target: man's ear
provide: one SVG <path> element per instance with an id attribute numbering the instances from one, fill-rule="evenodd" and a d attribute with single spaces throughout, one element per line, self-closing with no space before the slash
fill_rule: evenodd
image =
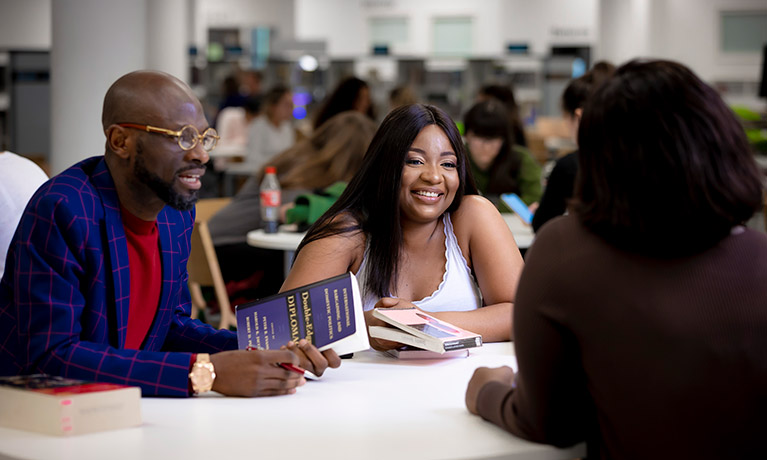
<path id="1" fill-rule="evenodd" d="M 583 110 L 582 108 L 577 108 L 576 110 L 575 108 L 574 114 L 575 118 L 580 122 L 581 118 L 582 118 Z"/>
<path id="2" fill-rule="evenodd" d="M 130 157 L 130 153 L 132 149 L 133 140 L 128 134 L 128 132 L 126 128 L 113 124 L 108 127 L 105 133 L 106 135 L 108 148 L 121 159 L 127 159 Z"/>

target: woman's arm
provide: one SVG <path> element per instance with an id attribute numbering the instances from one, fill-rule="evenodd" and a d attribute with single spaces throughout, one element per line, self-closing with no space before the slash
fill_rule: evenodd
<path id="1" fill-rule="evenodd" d="M 517 285 L 524 263 L 510 230 L 500 214 L 491 202 L 479 196 L 465 196 L 458 210 L 452 215 L 456 235 L 464 255 L 472 268 L 482 294 L 485 306 L 475 311 L 463 312 L 447 312 L 433 313 L 434 316 L 468 330 L 481 334 L 486 342 L 511 340 L 511 335 L 513 303 Z"/>

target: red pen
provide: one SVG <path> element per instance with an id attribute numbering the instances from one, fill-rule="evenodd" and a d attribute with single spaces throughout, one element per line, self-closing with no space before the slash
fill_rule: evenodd
<path id="1" fill-rule="evenodd" d="M 295 372 L 301 375 L 304 375 L 305 371 L 305 370 L 290 363 L 277 363 L 278 366 L 289 371 Z"/>
<path id="2" fill-rule="evenodd" d="M 297 373 L 304 376 L 305 370 L 301 368 L 290 363 L 276 363 L 276 365 L 286 370 L 291 371 Z M 246 351 L 257 350 L 257 348 L 250 346 L 246 347 Z"/>

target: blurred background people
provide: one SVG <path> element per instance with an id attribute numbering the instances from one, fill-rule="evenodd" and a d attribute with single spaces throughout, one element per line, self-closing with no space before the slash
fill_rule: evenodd
<path id="1" fill-rule="evenodd" d="M 400 106 L 418 103 L 418 99 L 410 86 L 397 86 L 390 91 L 389 96 L 389 109 L 392 110 Z"/>
<path id="2" fill-rule="evenodd" d="M 567 209 L 568 201 L 572 198 L 577 171 L 578 152 L 577 150 L 564 156 L 557 161 L 546 183 L 545 189 L 539 205 L 533 217 L 533 229 L 537 232 L 543 224 L 554 217 L 564 214 Z M 589 96 L 608 78 L 614 73 L 615 65 L 605 61 L 600 61 L 594 65 L 592 69 L 582 76 L 571 81 L 563 93 L 562 100 L 562 113 L 570 129 L 573 139 L 577 141 L 577 134 L 579 122 L 582 114 L 582 108 Z"/>
<path id="3" fill-rule="evenodd" d="M 338 182 L 348 182 L 359 168 L 364 154 L 375 132 L 376 124 L 366 116 L 354 111 L 347 111 L 333 117 L 309 137 L 271 159 L 267 164 L 276 167 L 284 204 L 290 204 L 300 195 L 324 189 Z M 259 187 L 264 174 L 262 169 L 248 180 L 229 205 L 218 212 L 209 222 L 209 227 L 224 278 L 227 282 L 249 280 L 241 287 L 249 291 L 241 294 L 247 296 L 248 300 L 276 293 L 282 283 L 283 261 L 282 252 L 251 247 L 246 242 L 247 232 L 262 227 L 260 207 Z"/>
<path id="4" fill-rule="evenodd" d="M 371 120 L 375 120 L 375 112 L 368 84 L 365 81 L 355 77 L 348 77 L 339 83 L 332 93 L 327 97 L 318 111 L 314 121 L 313 129 L 317 129 L 324 123 L 336 114 L 349 110 L 353 110 L 367 115 Z"/>
<path id="5" fill-rule="evenodd" d="M 510 123 L 507 107 L 497 99 L 490 98 L 471 107 L 464 117 L 465 138 L 468 149 L 471 168 L 478 190 L 497 205 L 499 195 L 503 193 L 516 193 L 529 206 L 534 206 L 542 195 L 541 176 L 541 167 L 526 148 L 517 144 Z"/>
<path id="6" fill-rule="evenodd" d="M 554 219 L 542 228 L 529 252 L 516 296 L 513 326 L 518 369 L 516 376 L 510 368 L 478 369 L 469 383 L 466 400 L 469 410 L 525 439 L 563 447 L 586 441 L 589 458 L 615 459 L 656 457 L 710 459 L 763 457 L 767 406 L 767 308 L 767 235 L 742 226 L 760 204 L 763 184 L 742 126 L 717 93 L 683 65 L 667 61 L 632 61 L 622 67 L 586 101 L 579 129 L 579 169 L 572 215 Z"/>
<path id="7" fill-rule="evenodd" d="M 263 99 L 262 113 L 253 120 L 249 126 L 246 161 L 253 170 L 257 172 L 261 170 L 268 160 L 278 153 L 292 146 L 296 139 L 296 132 L 292 124 L 293 100 L 292 91 L 287 87 L 280 84 L 268 90 Z"/>
<path id="8" fill-rule="evenodd" d="M 507 110 L 509 123 L 511 128 L 515 144 L 520 146 L 527 147 L 527 142 L 519 109 L 514 94 L 514 90 L 511 85 L 489 84 L 480 88 L 476 98 L 480 102 L 490 99 L 495 99 L 503 103 Z"/>

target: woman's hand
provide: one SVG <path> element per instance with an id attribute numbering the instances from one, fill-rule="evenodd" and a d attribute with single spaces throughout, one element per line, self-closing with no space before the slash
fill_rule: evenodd
<path id="1" fill-rule="evenodd" d="M 481 367 L 476 369 L 468 385 L 465 397 L 465 402 L 468 410 L 473 414 L 478 415 L 477 402 L 480 391 L 484 385 L 492 381 L 498 381 L 511 387 L 514 379 L 515 373 L 510 367 L 504 366 L 503 367 L 493 368 Z"/>
<path id="2" fill-rule="evenodd" d="M 415 308 L 422 311 L 411 302 L 402 299 L 387 297 L 383 297 L 375 304 L 374 308 Z M 385 351 L 403 346 L 401 343 L 372 337 L 369 337 L 370 345 L 376 350 L 381 351 Z M 367 326 L 377 326 L 392 327 L 383 321 L 373 316 L 373 310 L 365 311 L 365 318 Z"/>

